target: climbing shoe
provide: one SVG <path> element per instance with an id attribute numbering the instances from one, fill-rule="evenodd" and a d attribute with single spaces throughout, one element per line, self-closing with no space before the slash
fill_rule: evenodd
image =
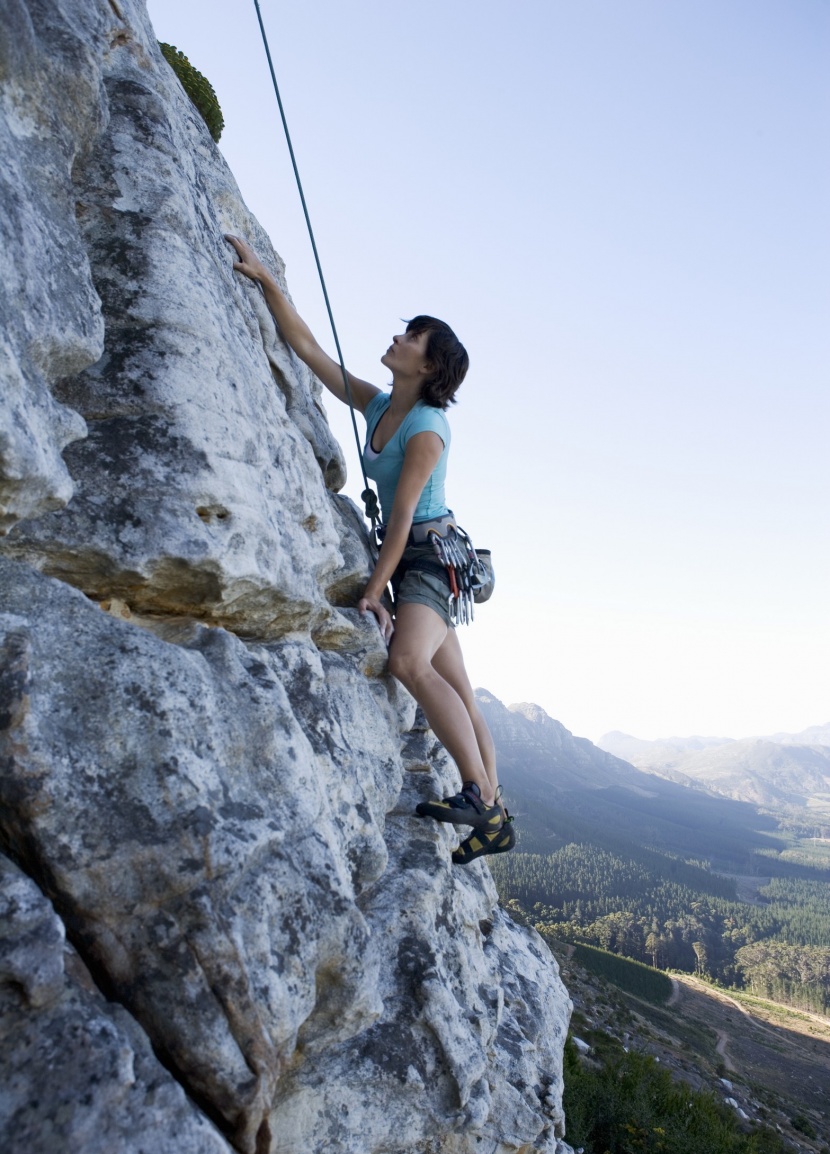
<path id="1" fill-rule="evenodd" d="M 452 864 L 463 865 L 468 864 L 484 855 L 508 852 L 515 846 L 516 839 L 513 827 L 513 819 L 506 810 L 502 828 L 494 832 L 476 831 L 458 846 L 452 854 Z"/>
<path id="2" fill-rule="evenodd" d="M 503 821 L 502 807 L 497 803 L 489 807 L 483 802 L 478 785 L 473 782 L 465 782 L 460 793 L 439 801 L 420 802 L 416 807 L 416 813 L 420 816 L 433 818 L 439 821 L 470 826 L 492 832 L 500 831 Z"/>

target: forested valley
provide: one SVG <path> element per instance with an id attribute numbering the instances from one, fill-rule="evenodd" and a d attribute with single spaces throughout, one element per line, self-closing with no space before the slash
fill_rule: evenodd
<path id="1" fill-rule="evenodd" d="M 623 854 L 585 843 L 569 843 L 550 854 L 516 853 L 492 860 L 492 869 L 504 901 L 513 901 L 539 930 L 565 941 L 584 942 L 656 967 L 682 970 L 710 978 L 728 986 L 746 986 L 756 993 L 821 1013 L 830 1012 L 830 885 L 826 880 L 793 877 L 761 879 L 752 902 L 738 900 L 735 880 L 717 874 L 701 865 L 647 850 Z"/>
<path id="2" fill-rule="evenodd" d="M 572 734 L 534 705 L 506 708 L 483 690 L 476 695 L 494 734 L 502 776 L 516 820 L 518 852 L 488 859 L 502 897 L 543 932 L 562 941 L 586 943 L 662 969 L 677 969 L 822 1014 L 830 1013 L 830 843 L 816 836 L 816 813 L 775 813 L 643 772 Z"/>

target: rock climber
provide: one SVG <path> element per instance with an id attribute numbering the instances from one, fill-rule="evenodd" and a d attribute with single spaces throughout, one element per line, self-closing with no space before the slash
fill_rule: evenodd
<path id="1" fill-rule="evenodd" d="M 511 819 L 501 804 L 493 740 L 473 693 L 449 610 L 450 576 L 423 535 L 416 544 L 417 528 L 450 516 L 444 491 L 451 431 L 445 414 L 465 376 L 469 362 L 466 350 L 446 323 L 425 315 L 409 321 L 404 332 L 395 336 L 380 361 L 392 374 L 391 393 L 348 373 L 352 404 L 367 420 L 364 460 L 366 472 L 377 484 L 384 521 L 383 540 L 375 568 L 357 606 L 362 613 L 373 613 L 389 649 L 389 671 L 408 689 L 423 710 L 431 727 L 456 763 L 463 783 L 458 795 L 418 804 L 417 814 L 474 829 L 452 854 L 455 864 L 466 864 L 485 854 L 505 852 L 516 843 Z M 348 403 L 341 367 L 320 345 L 250 245 L 230 234 L 226 238 L 236 251 L 235 270 L 259 284 L 283 339 L 338 400 Z M 391 580 L 395 594 L 393 619 L 381 600 Z"/>

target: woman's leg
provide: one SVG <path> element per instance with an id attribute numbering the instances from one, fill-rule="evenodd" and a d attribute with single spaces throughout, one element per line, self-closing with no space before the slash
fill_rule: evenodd
<path id="1" fill-rule="evenodd" d="M 495 790 L 485 763 L 472 715 L 458 690 L 458 685 L 466 686 L 472 699 L 457 639 L 436 611 L 419 603 L 404 603 L 399 606 L 389 654 L 389 670 L 410 691 L 424 711 L 432 729 L 456 763 L 463 780 L 476 782 L 486 805 L 493 805 Z M 495 761 L 490 740 L 489 757 L 495 777 Z M 435 665 L 439 653 L 438 663 L 454 680 L 449 680 Z M 454 644 L 446 645 L 450 636 L 454 638 Z M 463 681 L 458 677 L 459 660 Z"/>
<path id="2" fill-rule="evenodd" d="M 467 674 L 457 633 L 455 629 L 448 629 L 446 638 L 433 657 L 432 664 L 435 669 L 456 692 L 464 705 L 471 720 L 482 761 L 489 780 L 490 787 L 494 796 L 498 789 L 495 748 L 489 728 L 475 698 L 474 692 Z"/>

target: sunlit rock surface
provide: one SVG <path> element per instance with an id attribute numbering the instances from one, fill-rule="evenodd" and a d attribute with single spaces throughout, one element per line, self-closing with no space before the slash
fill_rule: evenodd
<path id="1" fill-rule="evenodd" d="M 416 718 L 413 702 L 386 673 L 385 651 L 374 623 L 351 608 L 371 564 L 360 515 L 337 491 L 344 481 L 343 459 L 319 405 L 319 387 L 280 340 L 257 288 L 233 275 L 224 231 L 249 236 L 282 279 L 282 264 L 246 208 L 207 130 L 160 55 L 142 4 L 91 0 L 2 2 L 3 268 L 0 427 L 0 689 L 0 845 L 17 865 L 4 865 L 0 984 L 3 1042 L 0 1136 L 3 1150 L 195 1151 L 500 1154 L 562 1151 L 561 1058 L 570 1004 L 542 940 L 503 916 L 486 865 L 452 869 L 453 832 L 412 817 L 417 800 L 457 788 L 455 769 Z"/>
<path id="2" fill-rule="evenodd" d="M 73 170 L 98 137 L 106 117 L 99 41 L 107 24 L 102 5 L 76 6 L 66 15 L 47 3 L 38 11 L 4 0 L 0 41 L 1 114 L 0 119 L 0 367 L 0 532 L 4 533 L 20 519 L 65 505 L 74 489 L 60 450 L 86 433 L 80 414 L 59 404 L 50 388 L 62 377 L 95 362 L 101 355 L 104 331 L 99 302 L 90 273 L 89 260 L 76 218 Z M 65 36 L 67 18 L 75 25 L 73 33 Z"/>

